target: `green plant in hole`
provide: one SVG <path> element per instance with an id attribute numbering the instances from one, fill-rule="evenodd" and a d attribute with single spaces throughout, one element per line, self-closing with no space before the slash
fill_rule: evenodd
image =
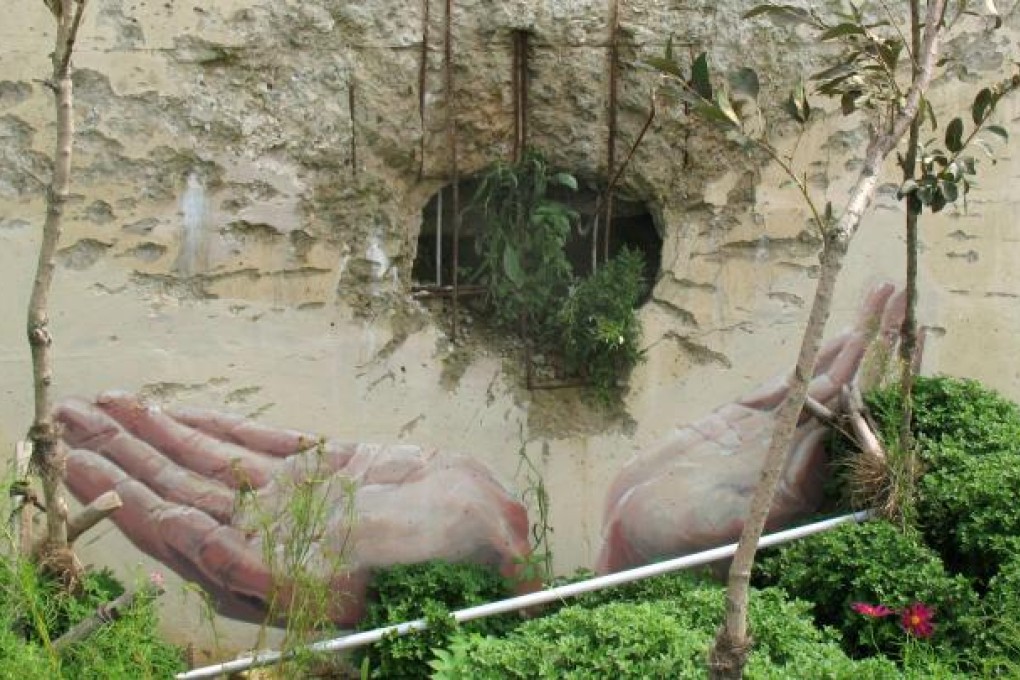
<path id="1" fill-rule="evenodd" d="M 554 186 L 577 190 L 576 178 L 567 173 L 553 173 L 541 153 L 529 149 L 516 164 L 496 163 L 484 176 L 470 203 L 482 216 L 475 244 L 480 260 L 476 275 L 487 288 L 487 299 L 497 323 L 506 328 L 517 330 L 524 324 L 528 336 L 541 345 L 553 340 L 557 333 L 556 313 L 573 277 L 572 267 L 566 255 L 565 247 L 573 225 L 579 218 L 577 213 L 564 204 L 548 198 L 548 190 Z"/>
<path id="2" fill-rule="evenodd" d="M 591 276 L 574 286 L 560 311 L 559 320 L 563 330 L 562 347 L 567 370 L 572 373 L 579 373 L 589 378 L 599 401 L 606 402 L 611 400 L 619 378 L 627 374 L 643 357 L 639 347 L 641 328 L 635 309 L 643 290 L 644 258 L 639 251 L 623 248 L 619 254 Z"/>
<path id="3" fill-rule="evenodd" d="M 482 216 L 475 243 L 480 262 L 475 275 L 487 289 L 487 303 L 498 326 L 521 333 L 534 350 L 561 357 L 567 375 L 578 375 L 590 381 L 599 402 L 610 403 L 620 381 L 643 356 L 638 347 L 642 331 L 635 310 L 643 290 L 644 259 L 640 252 L 626 248 L 589 278 L 577 281 L 565 249 L 578 214 L 568 206 L 547 196 L 552 187 L 576 191 L 577 180 L 568 173 L 551 171 L 543 155 L 530 149 L 517 164 L 497 163 L 484 175 L 472 200 L 472 208 Z"/>

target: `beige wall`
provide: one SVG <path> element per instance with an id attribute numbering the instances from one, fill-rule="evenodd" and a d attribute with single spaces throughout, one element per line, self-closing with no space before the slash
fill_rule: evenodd
<path id="1" fill-rule="evenodd" d="M 424 122 L 417 111 L 422 7 L 396 2 L 265 1 L 122 3 L 95 0 L 89 8 L 76 55 L 78 131 L 73 192 L 52 300 L 56 392 L 87 396 L 111 387 L 141 392 L 157 402 L 207 405 L 345 439 L 382 442 L 407 441 L 476 454 L 513 485 L 522 431 L 551 488 L 556 564 L 560 571 L 591 564 L 598 547 L 602 499 L 609 479 L 634 452 L 790 365 L 812 292 L 815 251 L 803 206 L 776 168 L 751 166 L 723 140 L 672 111 L 661 114 L 622 181 L 627 194 L 649 202 L 664 234 L 663 274 L 642 314 L 648 360 L 634 372 L 623 418 L 606 418 L 568 391 L 530 394 L 521 387 L 520 362 L 475 339 L 455 353 L 439 324 L 407 294 L 421 208 L 447 176 L 440 3 L 432 2 Z M 454 23 L 461 173 L 470 174 L 508 152 L 511 126 L 509 28 L 532 29 L 531 143 L 547 150 L 553 162 L 589 179 L 605 174 L 606 6 L 605 2 L 497 3 L 456 1 Z M 954 207 L 923 222 L 921 319 L 931 326 L 924 370 L 976 377 L 1020 400 L 1020 370 L 1014 342 L 1020 330 L 1015 144 L 1007 146 L 994 169 L 986 160 L 966 211 Z M 31 420 L 30 368 L 23 323 L 43 209 L 43 189 L 54 132 L 51 101 L 38 81 L 47 75 L 52 26 L 43 3 L 17 0 L 0 29 L 0 343 L 0 450 L 11 451 Z M 636 61 L 658 52 L 670 32 L 725 66 L 749 61 L 763 71 L 765 92 L 773 96 L 818 63 L 819 55 L 794 33 L 738 19 L 743 3 L 625 2 L 619 146 L 629 147 L 642 123 L 655 77 Z M 847 322 L 870 281 L 902 278 L 902 212 L 887 184 L 855 243 L 839 291 L 834 328 Z M 840 206 L 865 137 L 863 121 L 822 115 L 797 144 L 796 161 L 808 169 L 812 187 Z M 949 47 L 965 61 L 939 82 L 934 97 L 940 110 L 966 110 L 980 83 L 996 78 L 1015 55 L 1017 20 L 1009 16 L 1005 30 L 993 35 L 964 35 Z M 128 570 L 145 559 L 110 528 L 82 551 L 88 561 Z M 194 607 L 167 597 L 171 625 L 193 628 Z M 1016 98 L 1004 100 L 998 118 L 1009 128 L 1018 115 Z M 792 147 L 796 130 L 779 126 L 776 143 Z"/>

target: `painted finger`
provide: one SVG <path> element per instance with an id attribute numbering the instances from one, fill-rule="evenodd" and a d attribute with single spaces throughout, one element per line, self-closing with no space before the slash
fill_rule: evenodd
<path id="1" fill-rule="evenodd" d="M 55 412 L 55 419 L 62 425 L 64 438 L 70 445 L 95 452 L 116 465 L 121 472 L 145 485 L 166 501 L 196 508 L 223 522 L 230 522 L 235 502 L 235 493 L 223 485 L 177 465 L 151 446 L 126 432 L 107 414 L 84 401 L 69 401 L 60 405 Z"/>
<path id="2" fill-rule="evenodd" d="M 217 439 L 177 421 L 155 406 L 145 404 L 133 396 L 124 393 L 108 392 L 97 398 L 96 405 L 116 420 L 123 429 L 146 442 L 179 465 L 196 473 L 216 480 L 232 489 L 242 489 L 246 487 L 260 488 L 266 484 L 278 466 L 278 461 L 262 456 L 240 446 Z"/>
<path id="3" fill-rule="evenodd" d="M 112 488 L 118 492 L 124 504 L 112 517 L 117 526 L 138 548 L 171 568 L 185 579 L 197 582 L 219 601 L 225 599 L 263 597 L 265 581 L 259 579 L 265 569 L 252 564 L 259 561 L 236 529 L 221 524 L 208 515 L 196 509 L 167 502 L 138 481 L 126 476 L 112 463 L 91 452 L 74 451 L 69 458 L 69 472 L 73 474 L 98 475 L 114 482 Z"/>
<path id="4" fill-rule="evenodd" d="M 814 399 L 824 404 L 829 403 L 838 396 L 840 389 L 853 381 L 859 370 L 866 352 L 882 328 L 886 319 L 895 318 L 895 305 L 889 305 L 895 289 L 891 284 L 881 284 L 871 290 L 862 305 L 855 327 L 825 371 L 817 374 L 811 385 L 809 393 Z"/>
<path id="5" fill-rule="evenodd" d="M 251 602 L 255 606 L 264 605 L 271 594 L 273 581 L 269 568 L 263 561 L 261 556 L 237 529 L 219 523 L 209 516 L 189 508 L 167 507 L 159 515 L 159 528 L 167 548 L 195 567 L 203 575 L 206 586 L 215 592 L 225 592 L 240 600 Z"/>
<path id="6" fill-rule="evenodd" d="M 296 430 L 276 428 L 263 425 L 249 418 L 203 409 L 183 407 L 165 410 L 172 417 L 182 423 L 221 441 L 236 444 L 252 451 L 279 458 L 286 458 L 315 446 L 321 438 L 313 434 Z"/>

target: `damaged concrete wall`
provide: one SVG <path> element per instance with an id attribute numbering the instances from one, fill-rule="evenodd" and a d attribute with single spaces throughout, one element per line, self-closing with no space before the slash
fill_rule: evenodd
<path id="1" fill-rule="evenodd" d="M 198 404 L 354 441 L 418 443 L 478 455 L 509 482 L 527 486 L 518 466 L 522 442 L 542 469 L 551 492 L 557 569 L 593 564 L 606 485 L 625 460 L 680 426 L 790 366 L 813 287 L 818 245 L 798 197 L 776 168 L 747 162 L 722 137 L 675 111 L 661 111 L 622 178 L 621 192 L 648 205 L 664 240 L 660 279 L 642 311 L 647 359 L 632 376 L 622 415 L 609 419 L 570 390 L 530 393 L 523 388 L 518 358 L 478 341 L 455 348 L 439 320 L 409 295 L 422 207 L 451 177 L 448 116 L 456 115 L 457 172 L 466 178 L 510 153 L 513 132 L 512 31 L 529 31 L 528 141 L 587 183 L 606 180 L 609 1 L 563 0 L 545 3 L 456 0 L 450 22 L 454 91 L 446 91 L 444 3 L 236 0 L 214 3 L 92 0 L 75 55 L 77 137 L 71 199 L 53 302 L 57 394 L 87 396 L 115 387 L 138 393 L 157 403 Z M 1020 376 L 1012 339 L 1019 333 L 1015 175 L 1012 145 L 993 169 L 988 162 L 967 207 L 923 222 L 922 319 L 931 326 L 924 370 L 976 377 L 1020 400 Z M 7 321 L 0 330 L 0 450 L 11 451 L 31 420 L 30 365 L 23 324 L 41 221 L 54 130 L 51 100 L 38 80 L 48 75 L 53 23 L 42 3 L 23 0 L 0 29 L 0 316 Z M 621 2 L 617 159 L 632 145 L 644 121 L 658 77 L 639 64 L 673 35 L 680 54 L 706 49 L 720 69 L 748 63 L 763 72 L 766 98 L 775 103 L 792 81 L 814 71 L 824 55 L 793 28 L 740 19 L 744 2 Z M 795 151 L 814 188 L 840 206 L 866 138 L 866 121 L 828 113 L 799 137 L 793 126 L 776 126 L 774 139 Z M 896 202 L 893 167 L 853 251 L 841 288 L 834 328 L 848 321 L 869 281 L 902 277 L 902 210 Z M 976 20 L 948 44 L 957 59 L 933 94 L 938 110 L 964 111 L 981 83 L 999 77 L 1016 57 L 1019 18 L 1008 15 L 1005 29 L 989 35 Z M 113 530 L 85 549 L 86 560 L 106 564 L 125 540 Z M 174 602 L 169 625 L 185 626 L 194 608 Z M 1017 115 L 1015 99 L 1006 99 L 998 117 L 1009 128 Z"/>

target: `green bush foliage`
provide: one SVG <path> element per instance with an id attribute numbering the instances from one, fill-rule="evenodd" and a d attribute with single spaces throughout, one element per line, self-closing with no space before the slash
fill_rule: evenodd
<path id="1" fill-rule="evenodd" d="M 918 377 L 914 388 L 914 415 L 912 427 L 924 468 L 917 501 L 918 522 L 927 543 L 940 552 L 948 570 L 975 578 L 982 586 L 1017 549 L 1016 537 L 1020 535 L 1020 508 L 1015 491 L 1020 483 L 1020 406 L 973 380 L 940 376 L 931 378 Z M 865 399 L 887 441 L 895 441 L 900 415 L 901 401 L 897 385 L 870 393 Z"/>
<path id="2" fill-rule="evenodd" d="M 951 570 L 973 577 L 982 585 L 998 572 L 1000 565 L 1020 553 L 1020 504 L 1016 495 L 1020 486 L 1020 456 L 1013 452 L 989 452 L 979 457 L 969 456 L 960 451 L 948 452 L 949 444 L 944 444 L 938 455 L 943 459 L 953 455 L 959 461 L 950 468 L 931 471 L 922 478 L 920 489 L 919 518 L 929 544 L 938 550 Z"/>
<path id="3" fill-rule="evenodd" d="M 984 615 L 975 621 L 972 634 L 973 644 L 971 651 L 974 666 L 979 669 L 984 677 L 1020 677 L 1020 555 L 1004 564 L 996 576 L 991 580 L 983 601 L 982 611 Z"/>
<path id="4" fill-rule="evenodd" d="M 937 553 L 924 544 L 920 534 L 912 530 L 902 531 L 887 522 L 874 521 L 865 524 L 843 525 L 834 530 L 761 552 L 756 577 L 757 583 L 782 587 L 793 596 L 812 602 L 815 621 L 821 626 L 833 626 L 842 631 L 845 649 L 852 655 L 897 654 L 903 640 L 903 632 L 887 620 L 868 618 L 852 610 L 851 605 L 857 602 L 883 604 L 895 609 L 914 602 L 921 602 L 935 609 L 935 632 L 932 643 L 964 650 L 969 640 L 968 616 L 975 610 L 978 600 L 967 579 L 947 573 Z"/>
<path id="5" fill-rule="evenodd" d="M 563 328 L 562 346 L 567 372 L 584 374 L 591 380 L 597 396 L 604 402 L 610 399 L 619 377 L 627 375 L 642 357 L 640 349 L 641 325 L 634 310 L 643 292 L 644 258 L 639 251 L 624 248 L 621 252 L 590 277 L 582 281 L 572 289 L 560 312 L 559 321 Z"/>
<path id="6" fill-rule="evenodd" d="M 930 377 L 918 376 L 914 385 L 912 432 L 918 443 L 919 453 L 930 470 L 957 466 L 963 460 L 959 454 L 962 450 L 969 457 L 1004 451 L 1020 454 L 1020 407 L 992 390 L 973 380 L 944 376 Z M 898 384 L 867 394 L 866 401 L 882 432 L 889 438 L 894 438 L 902 412 Z"/>
<path id="7" fill-rule="evenodd" d="M 688 576 L 661 578 L 592 597 L 548 616 L 524 623 L 503 638 L 458 632 L 448 649 L 437 650 L 433 677 L 441 680 L 503 678 L 596 678 L 707 677 L 706 657 L 724 601 L 720 586 Z M 744 676 L 748 678 L 900 678 L 895 665 L 883 658 L 860 662 L 852 661 L 842 652 L 833 633 L 814 627 L 806 603 L 790 601 L 780 590 L 768 589 L 755 593 L 751 600 L 751 627 L 757 643 Z M 645 601 L 630 601 L 654 594 L 663 596 Z"/>
<path id="8" fill-rule="evenodd" d="M 102 679 L 111 678 L 168 678 L 185 669 L 180 649 L 161 640 L 158 635 L 158 622 L 155 604 L 151 598 L 139 597 L 118 619 L 103 626 L 82 642 L 70 646 L 59 654 L 50 647 L 51 643 L 78 622 L 94 614 L 98 608 L 123 592 L 123 586 L 106 570 L 85 574 L 80 592 L 72 595 L 50 579 L 38 574 L 29 562 L 0 560 L 0 656 L 5 677 L 34 678 Z"/>
<path id="9" fill-rule="evenodd" d="M 431 561 L 424 563 L 394 566 L 379 570 L 374 576 L 370 591 L 371 602 L 359 629 L 367 630 L 422 618 L 428 618 L 430 629 L 402 637 L 391 637 L 355 653 L 355 664 L 363 664 L 366 656 L 374 677 L 399 679 L 426 677 L 429 671 L 427 663 L 434 647 L 446 646 L 449 636 L 459 627 L 448 615 L 451 611 L 497 600 L 509 596 L 505 580 L 493 568 L 472 564 L 454 564 L 442 561 Z M 464 625 L 464 629 L 484 633 L 497 633 L 507 630 L 519 621 L 515 615 L 485 619 Z"/>

